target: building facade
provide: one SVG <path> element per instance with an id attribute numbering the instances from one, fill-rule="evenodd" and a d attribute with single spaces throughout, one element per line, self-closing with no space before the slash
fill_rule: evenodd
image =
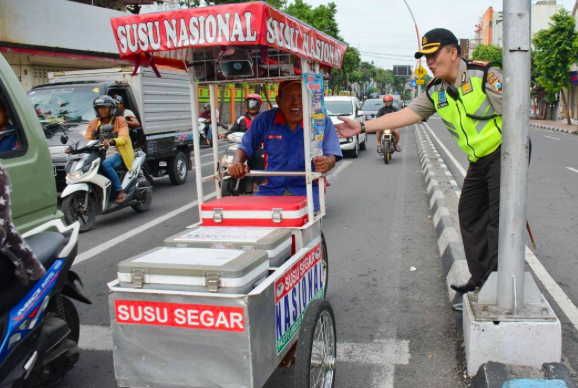
<path id="1" fill-rule="evenodd" d="M 133 65 L 128 62 L 120 60 L 116 43 L 110 23 L 110 18 L 128 15 L 127 5 L 154 3 L 149 0 L 13 0 L 0 0 L 0 52 L 7 60 L 20 80 L 25 91 L 47 82 L 47 73 L 53 71 L 92 69 Z"/>

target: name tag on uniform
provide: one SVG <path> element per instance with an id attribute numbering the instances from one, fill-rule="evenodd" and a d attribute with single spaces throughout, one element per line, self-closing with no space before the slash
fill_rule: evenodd
<path id="1" fill-rule="evenodd" d="M 442 89 L 439 93 L 439 100 L 437 108 L 442 108 L 448 105 L 446 91 Z"/>
<path id="2" fill-rule="evenodd" d="M 462 84 L 462 94 L 465 95 L 471 92 L 472 92 L 473 88 L 472 87 L 471 81 L 468 80 L 468 81 Z"/>

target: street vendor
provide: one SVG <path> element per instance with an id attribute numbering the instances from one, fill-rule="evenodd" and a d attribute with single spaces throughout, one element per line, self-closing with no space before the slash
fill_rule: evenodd
<path id="1" fill-rule="evenodd" d="M 284 81 L 280 83 L 276 100 L 279 107 L 259 114 L 253 121 L 251 125 L 251 130 L 246 132 L 234 156 L 233 162 L 228 171 L 233 178 L 240 179 L 250 172 L 249 168 L 244 164 L 262 144 L 266 153 L 266 171 L 305 171 L 305 158 L 303 128 L 302 88 L 300 79 L 293 81 Z M 326 117 L 322 145 L 323 155 L 313 158 L 312 167 L 316 172 L 326 173 L 335 167 L 336 162 L 343 158 L 336 131 L 330 119 Z M 259 196 L 282 196 L 287 195 L 306 196 L 306 177 L 268 177 L 255 194 Z M 315 211 L 319 211 L 319 192 L 315 181 L 313 193 Z"/>

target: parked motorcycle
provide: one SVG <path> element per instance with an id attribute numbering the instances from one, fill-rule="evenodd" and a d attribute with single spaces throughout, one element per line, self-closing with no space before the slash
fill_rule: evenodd
<path id="1" fill-rule="evenodd" d="M 225 175 L 221 181 L 221 188 L 222 196 L 254 195 L 255 186 L 260 184 L 264 181 L 264 177 L 245 177 L 241 179 L 235 179 L 228 175 Z M 227 139 L 232 145 L 228 147 L 222 159 L 221 164 L 225 172 L 227 171 L 228 167 L 232 165 L 235 152 L 238 148 L 242 140 L 244 133 L 242 132 L 235 132 L 227 136 Z M 250 170 L 264 170 L 264 150 L 261 148 L 256 151 L 252 159 L 251 159 L 245 163 L 248 164 Z"/>
<path id="2" fill-rule="evenodd" d="M 102 162 L 105 158 L 106 149 L 103 145 L 104 140 L 110 137 L 112 130 L 112 125 L 104 125 L 101 130 L 103 135 L 98 140 L 79 140 L 69 152 L 69 158 L 65 168 L 67 185 L 62 194 L 62 209 L 65 221 L 69 224 L 80 221 L 80 232 L 86 232 L 94 226 L 96 215 L 101 214 L 107 214 L 131 206 L 136 212 L 144 212 L 150 209 L 152 201 L 152 187 L 143 168 L 146 159 L 146 155 L 141 149 L 135 150 L 135 158 L 133 162 L 131 171 L 127 171 L 124 163 L 115 169 L 122 183 L 122 188 L 126 194 L 126 200 L 120 204 L 116 204 L 116 196 L 112 194 L 113 188 L 109 179 L 99 171 Z"/>
<path id="3" fill-rule="evenodd" d="M 392 130 L 389 129 L 384 131 L 381 141 L 383 155 L 385 164 L 389 164 L 394 152 L 395 152 L 395 148 L 394 144 L 395 138 Z"/>
<path id="4" fill-rule="evenodd" d="M 78 313 L 71 299 L 88 304 L 92 304 L 80 291 L 76 284 L 82 284 L 79 276 L 70 269 L 76 257 L 78 236 L 80 224 L 76 223 L 67 226 L 60 220 L 53 220 L 23 235 L 27 243 L 47 270 L 46 275 L 41 279 L 26 286 L 20 284 L 14 279 L 7 290 L 0 298 L 0 388 L 20 388 L 53 387 L 76 365 L 80 354 L 78 344 L 80 332 L 80 325 Z M 2 251 L 3 255 L 14 255 L 9 251 Z"/>

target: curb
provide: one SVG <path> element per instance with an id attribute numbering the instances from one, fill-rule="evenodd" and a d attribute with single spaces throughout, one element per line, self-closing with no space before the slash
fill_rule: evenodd
<path id="1" fill-rule="evenodd" d="M 465 283 L 470 277 L 460 232 L 450 213 L 440 182 L 447 182 L 454 186 L 454 190 L 458 191 L 453 178 L 446 165 L 440 162 L 441 158 L 426 132 L 417 125 L 414 130 L 421 165 L 427 191 L 430 213 L 438 239 L 438 247 L 442 262 L 447 283 L 449 300 L 453 304 L 459 302 L 454 291 L 449 287 L 453 283 Z M 436 168 L 445 171 L 436 175 Z M 432 150 L 428 150 L 427 144 Z"/>
<path id="2" fill-rule="evenodd" d="M 560 128 L 546 125 L 540 124 L 532 124 L 531 122 L 530 126 L 532 127 L 545 129 L 553 131 L 561 132 L 569 134 L 578 135 L 578 131 L 572 131 L 565 129 Z"/>

